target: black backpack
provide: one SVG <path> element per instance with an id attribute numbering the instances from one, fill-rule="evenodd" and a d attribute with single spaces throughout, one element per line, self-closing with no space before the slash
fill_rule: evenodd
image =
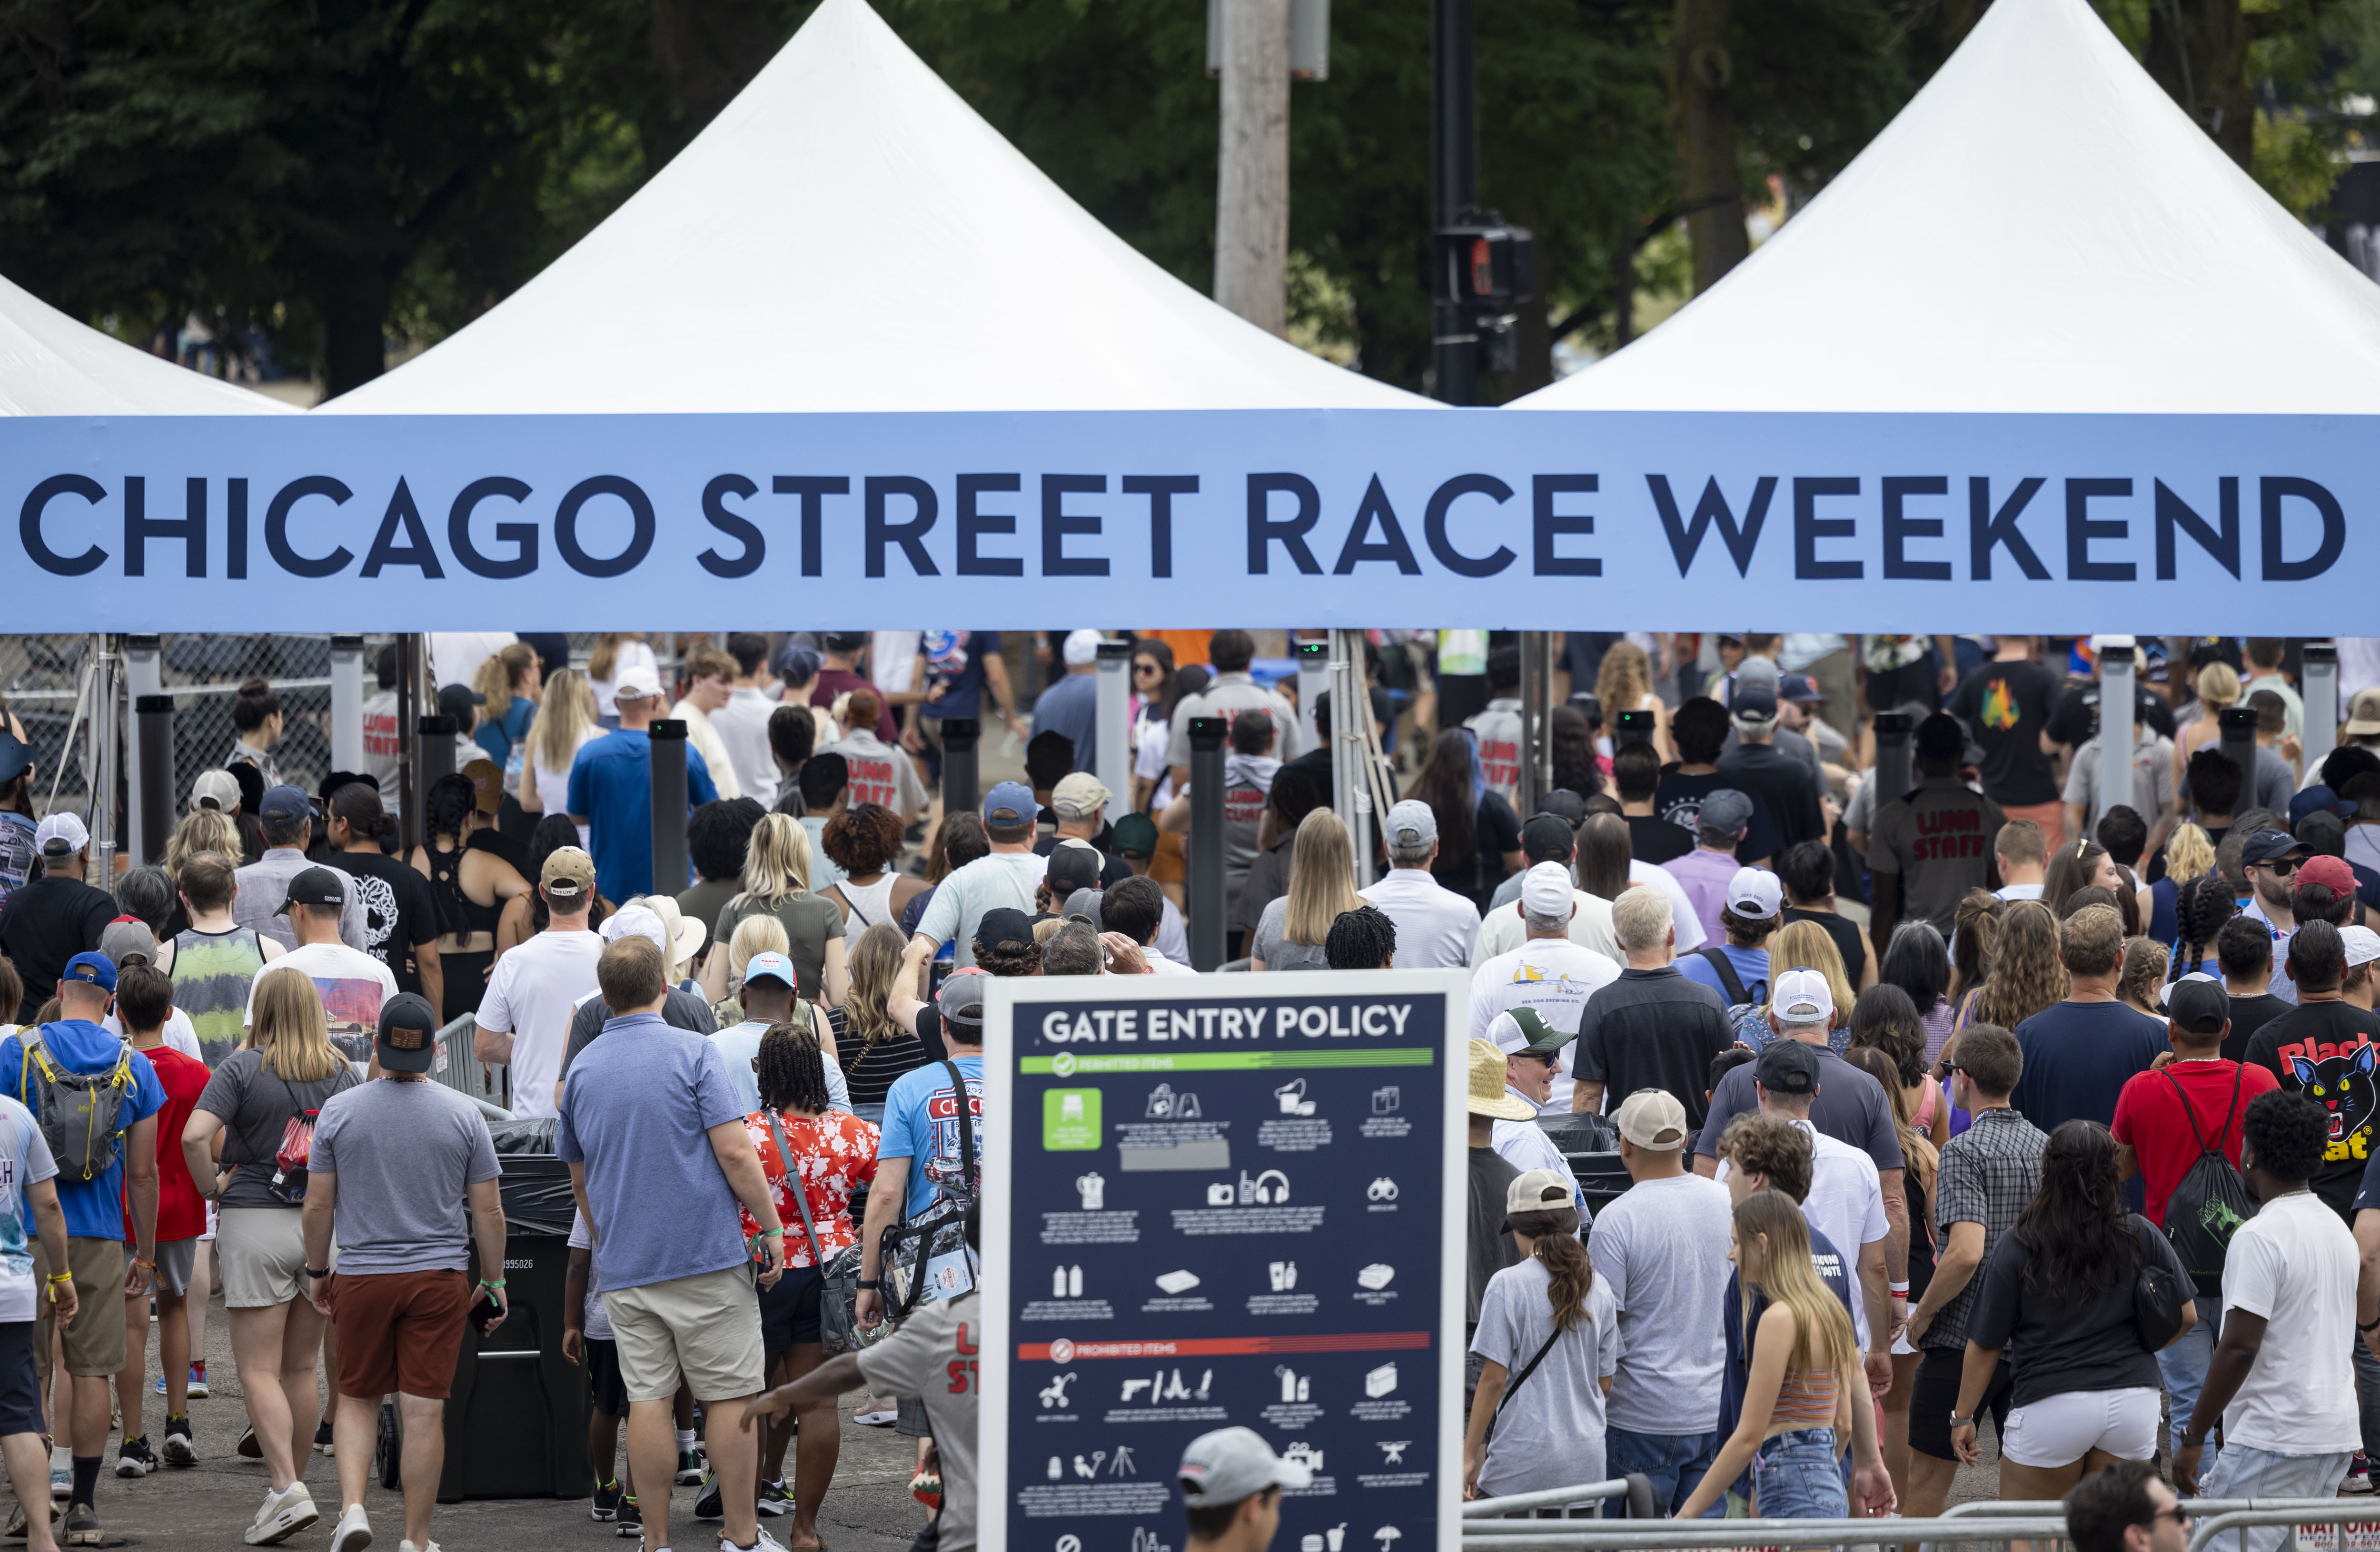
<path id="1" fill-rule="evenodd" d="M 2201 1295 L 2218 1296 L 2228 1244 L 2240 1227 L 2257 1212 L 2255 1200 L 2220 1146 L 2237 1115 L 2243 1067 L 2235 1065 L 2235 1085 L 2230 1111 L 2210 1147 L 2200 1128 L 2186 1095 L 2168 1069 L 2163 1074 L 2173 1085 L 2201 1151 L 2168 1198 L 2164 1218 L 2164 1234 Z"/>

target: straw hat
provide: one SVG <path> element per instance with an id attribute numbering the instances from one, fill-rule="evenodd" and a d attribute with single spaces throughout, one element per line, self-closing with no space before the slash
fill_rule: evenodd
<path id="1" fill-rule="evenodd" d="M 1537 1112 L 1527 1101 L 1506 1091 L 1507 1059 L 1493 1042 L 1475 1037 L 1469 1041 L 1469 1084 L 1467 1108 L 1471 1115 L 1517 1121 L 1532 1120 Z"/>

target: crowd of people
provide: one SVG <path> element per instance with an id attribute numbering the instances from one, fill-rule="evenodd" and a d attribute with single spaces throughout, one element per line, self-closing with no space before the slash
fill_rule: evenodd
<path id="1" fill-rule="evenodd" d="M 1235 972 L 1452 967 L 1469 971 L 1465 1493 L 1488 1497 L 1642 1473 L 1674 1515 L 1938 1514 L 1991 1417 L 2004 1497 L 2075 1497 L 2107 1552 L 2157 1528 L 2171 1491 L 2126 1463 L 2164 1461 L 2174 1490 L 2262 1497 L 2368 1492 L 2380 1447 L 2380 1179 L 2365 1183 L 2380 1108 L 2380 689 L 2350 673 L 2340 745 L 2309 769 L 2294 642 L 2203 638 L 2141 654 L 2132 789 L 2098 790 L 2096 672 L 2085 644 L 2031 637 L 1569 637 L 1548 723 L 1555 788 L 1524 806 L 1518 649 L 1478 633 L 1370 632 L 1366 677 L 1378 748 L 1340 737 L 1238 630 L 1131 638 L 1133 790 L 1119 802 L 1095 770 L 1099 632 L 734 634 L 661 656 L 644 637 L 431 637 L 431 668 L 462 745 L 399 846 L 394 648 L 364 711 L 368 767 L 300 790 L 273 766 L 282 713 L 256 685 L 225 767 L 200 774 L 162 862 L 100 878 L 81 818 L 33 813 L 34 750 L 0 732 L 0 1443 L 30 1546 L 94 1545 L 112 1425 L 119 1478 L 191 1465 L 208 1307 L 220 1293 L 265 1493 L 246 1539 L 274 1545 L 319 1520 L 305 1467 L 320 1447 L 339 1465 L 332 1552 L 369 1544 L 365 1485 L 385 1408 L 400 1437 L 405 1552 L 428 1552 L 447 1393 L 467 1326 L 493 1331 L 509 1311 L 494 1126 L 544 1125 L 576 1198 L 560 1341 L 589 1384 L 594 1520 L 663 1549 L 677 1485 L 727 1551 L 818 1546 L 846 1419 L 916 1440 L 911 1485 L 945 1552 L 975 1544 L 975 1425 L 967 1287 L 906 1278 L 887 1240 L 975 1267 L 988 976 L 1193 974 L 1186 920 L 1217 911 Z M 1305 1468 L 1231 1428 L 1199 1439 L 1181 1465 L 1191 1544 L 1261 1550 Z M 1194 893 L 1189 718 L 1225 721 L 1222 901 Z M 941 721 L 1003 721 L 1026 768 L 964 808 L 941 801 Z M 688 878 L 654 877 L 650 725 L 686 724 Z M 1391 802 L 1359 833 L 1330 806 L 1336 759 L 1371 760 Z M 1913 722 L 1908 786 L 1878 791 L 1875 711 Z M 2214 714 L 2240 703 L 2260 716 L 2252 772 L 2222 749 Z M 488 1105 L 425 1076 L 451 1060 Z"/>

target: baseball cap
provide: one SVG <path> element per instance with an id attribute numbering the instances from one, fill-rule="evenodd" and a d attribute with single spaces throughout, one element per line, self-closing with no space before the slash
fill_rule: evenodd
<path id="1" fill-rule="evenodd" d="M 946 980 L 937 995 L 937 1007 L 944 1023 L 979 1033 L 983 1021 L 983 1002 L 990 977 L 979 974 L 954 974 Z M 1005 914 L 1021 916 L 1021 913 L 1011 911 Z"/>
<path id="2" fill-rule="evenodd" d="M 1003 782 L 994 785 L 984 798 L 981 816 L 987 823 L 1008 827 L 1032 823 L 1038 818 L 1039 810 L 1030 788 L 1015 782 Z"/>
<path id="3" fill-rule="evenodd" d="M 1158 831 L 1154 821 L 1148 815 L 1135 812 L 1127 815 L 1114 823 L 1111 838 L 1111 849 L 1118 855 L 1130 859 L 1145 860 L 1152 857 L 1157 844 Z"/>
<path id="4" fill-rule="evenodd" d="M 238 782 L 227 770 L 212 769 L 201 772 L 194 782 L 188 806 L 190 812 L 211 809 L 229 813 L 240 804 L 241 793 Z"/>
<path id="5" fill-rule="evenodd" d="M 1551 1055 L 1578 1038 L 1575 1033 L 1558 1030 L 1548 1025 L 1538 1010 L 1522 1006 L 1500 1012 L 1491 1023 L 1487 1038 L 1507 1056 L 1518 1054 Z"/>
<path id="6" fill-rule="evenodd" d="M 1776 873 L 1758 868 L 1740 867 L 1729 884 L 1725 901 L 1727 909 L 1744 918 L 1767 920 L 1778 917 L 1781 908 L 1781 885 Z"/>
<path id="7" fill-rule="evenodd" d="M 1689 1121 L 1681 1101 L 1665 1089 L 1648 1088 L 1636 1091 L 1622 1102 L 1614 1119 L 1622 1136 L 1636 1146 L 1660 1152 L 1682 1149 L 1688 1135 Z"/>
<path id="8" fill-rule="evenodd" d="M 1573 906 L 1572 879 L 1568 867 L 1561 862 L 1547 861 L 1532 866 L 1524 877 L 1520 898 L 1524 915 L 1541 917 L 1568 917 Z"/>
<path id="9" fill-rule="evenodd" d="M 1435 813 L 1425 802 L 1406 798 L 1394 804 L 1389 813 L 1387 826 L 1388 842 L 1390 846 L 1415 848 L 1431 843 L 1439 838 Z"/>
<path id="10" fill-rule="evenodd" d="M 2294 823 L 2293 831 L 2311 852 L 2316 854 L 2315 861 L 2326 856 L 2335 859 L 2343 856 L 2347 823 L 2338 813 L 2318 809 Z"/>
<path id="11" fill-rule="evenodd" d="M 1076 890 L 1091 887 L 1099 882 L 1103 873 L 1103 859 L 1096 848 L 1082 841 L 1071 838 L 1051 850 L 1045 874 L 1053 899 L 1062 899 Z"/>
<path id="12" fill-rule="evenodd" d="M 1824 974 L 1813 968 L 1788 969 L 1777 976 L 1769 1010 L 1782 1022 L 1807 1023 L 1825 1019 L 1836 1012 L 1831 989 Z"/>
<path id="13" fill-rule="evenodd" d="M 346 897 L 342 885 L 343 875 L 327 867 L 309 867 L 293 875 L 289 882 L 284 902 L 273 914 L 285 916 L 297 905 L 344 905 Z"/>
<path id="14" fill-rule="evenodd" d="M 987 911 L 980 919 L 975 936 L 985 947 L 1014 952 L 1033 946 L 1035 940 L 1030 920 L 1022 910 L 1003 907 Z"/>
<path id="15" fill-rule="evenodd" d="M 2221 1034 L 2229 1020 L 2229 997 L 2224 985 L 2216 980 L 2186 978 L 2174 982 L 2164 1003 L 2171 1023 L 2178 1028 L 2203 1035 Z"/>
<path id="16" fill-rule="evenodd" d="M 790 684 L 804 684 L 815 677 L 824 660 L 816 648 L 797 642 L 788 642 L 778 653 L 773 665 L 775 673 Z"/>
<path id="17" fill-rule="evenodd" d="M 310 818 L 312 815 L 312 804 L 310 796 L 303 789 L 288 782 L 271 787 L 263 795 L 258 810 L 260 818 L 280 821 Z"/>
<path id="18" fill-rule="evenodd" d="M 1524 854 L 1530 856 L 1549 858 L 1565 857 L 1571 855 L 1574 846 L 1574 826 L 1560 815 L 1540 811 L 1521 827 L 1520 836 Z"/>
<path id="19" fill-rule="evenodd" d="M 1695 828 L 1701 832 L 1730 835 L 1742 833 L 1748 829 L 1754 805 L 1748 795 L 1733 788 L 1718 788 L 1705 795 L 1698 810 Z"/>
<path id="20" fill-rule="evenodd" d="M 2289 821 L 2292 829 L 2311 813 L 2328 812 L 2346 818 L 2355 814 L 2358 806 L 2341 802 L 2330 786 L 2317 782 L 2301 788 L 2290 799 L 2288 806 Z"/>
<path id="21" fill-rule="evenodd" d="M 1814 1048 L 1795 1040 L 1780 1039 L 1773 1041 L 1756 1059 L 1755 1078 L 1760 1086 L 1773 1093 L 1792 1096 L 1815 1095 L 1819 1085 L 1819 1059 Z"/>
<path id="22" fill-rule="evenodd" d="M 1579 1204 L 1570 1179 L 1550 1168 L 1523 1171 L 1508 1184 L 1506 1206 L 1507 1221 L 1500 1227 L 1509 1231 L 1511 1215 L 1528 1212 L 1557 1210 L 1564 1206 L 1574 1207 Z"/>
<path id="23" fill-rule="evenodd" d="M 2351 867 L 2340 856 L 2325 855 L 2309 857 L 2298 869 L 2294 881 L 2299 885 L 2319 884 L 2332 891 L 2335 897 L 2352 896 L 2356 891 L 2356 883 Z"/>
<path id="24" fill-rule="evenodd" d="M 1774 689 L 1765 685 L 1738 683 L 1730 702 L 1730 713 L 1737 722 L 1761 724 L 1774 721 L 1778 713 L 1778 696 Z"/>
<path id="25" fill-rule="evenodd" d="M 1535 1119 L 1536 1109 L 1527 1100 L 1509 1092 L 1506 1085 L 1506 1055 L 1493 1041 L 1474 1037 L 1468 1041 L 1468 1082 L 1466 1106 L 1469 1114 L 1506 1120 L 1524 1121 Z"/>
<path id="26" fill-rule="evenodd" d="M 827 649 L 841 654 L 859 651 L 869 645 L 869 635 L 866 632 L 830 632 L 823 635 L 822 643 Z"/>
<path id="27" fill-rule="evenodd" d="M 1202 1434 L 1186 1446 L 1175 1476 L 1187 1505 L 1203 1508 L 1233 1504 L 1275 1486 L 1303 1488 L 1311 1485 L 1312 1472 L 1306 1464 L 1276 1457 L 1261 1437 L 1246 1426 L 1234 1426 Z"/>
<path id="28" fill-rule="evenodd" d="M 1825 697 L 1814 678 L 1805 674 L 1792 673 L 1780 676 L 1779 694 L 1782 699 L 1803 705 L 1823 703 Z"/>
<path id="29" fill-rule="evenodd" d="M 2345 951 L 2345 963 L 2350 968 L 2380 960 L 2380 933 L 2358 924 L 2338 929 Z"/>
<path id="30" fill-rule="evenodd" d="M 381 1010 L 376 1040 L 376 1055 L 383 1071 L 423 1073 L 433 1066 L 437 1054 L 438 1018 L 427 1000 L 419 994 L 401 993 L 385 1000 Z"/>
<path id="31" fill-rule="evenodd" d="M 0 732 L 0 782 L 14 781 L 32 765 L 34 757 L 30 746 L 4 732 Z"/>
<path id="32" fill-rule="evenodd" d="M 116 966 L 104 953 L 86 951 L 69 958 L 60 979 L 82 982 L 97 986 L 112 993 L 115 989 L 117 982 Z"/>
<path id="33" fill-rule="evenodd" d="M 2357 692 L 2350 698 L 2349 719 L 2340 730 L 2346 736 L 2358 738 L 2380 736 L 2380 688 L 2367 688 Z"/>
<path id="34" fill-rule="evenodd" d="M 2242 864 L 2256 864 L 2285 858 L 2306 850 L 2302 843 L 2287 831 L 2276 829 L 2257 831 L 2246 839 L 2242 847 Z"/>
<path id="35" fill-rule="evenodd" d="M 790 988 L 798 988 L 798 975 L 786 954 L 774 952 L 764 952 L 751 956 L 747 962 L 744 976 L 746 984 L 759 979 L 771 979 Z"/>
<path id="36" fill-rule="evenodd" d="M 153 964 L 157 954 L 157 942 L 152 931 L 146 924 L 135 918 L 119 917 L 103 929 L 98 950 L 120 968 L 128 959 Z"/>
<path id="37" fill-rule="evenodd" d="M 1076 771 L 1062 779 L 1052 789 L 1051 809 L 1059 818 L 1080 819 L 1095 817 L 1103 810 L 1112 795 L 1109 788 L 1095 776 L 1087 772 Z"/>
<path id="38" fill-rule="evenodd" d="M 1069 919 L 1079 916 L 1087 920 L 1095 929 L 1104 930 L 1103 917 L 1102 892 L 1095 888 L 1084 887 L 1074 890 L 1063 902 L 1060 915 Z"/>
<path id="39" fill-rule="evenodd" d="M 1063 640 L 1062 650 L 1064 662 L 1071 667 L 1096 661 L 1101 638 L 1100 633 L 1094 629 L 1084 628 L 1072 631 Z"/>
<path id="40" fill-rule="evenodd" d="M 629 936 L 640 936 L 651 941 L 667 955 L 671 947 L 668 932 L 659 915 L 644 904 L 629 904 L 607 916 L 599 930 L 605 942 L 617 942 Z"/>
<path id="41" fill-rule="evenodd" d="M 595 878 L 594 866 L 588 853 L 577 847 L 563 846 L 549 854 L 541 868 L 540 881 L 545 891 L 550 903 L 573 903 L 592 894 Z"/>
<path id="42" fill-rule="evenodd" d="M 86 848 L 90 841 L 89 833 L 81 819 L 71 812 L 57 812 L 42 818 L 36 829 L 36 845 L 44 856 L 62 857 Z"/>
<path id="43" fill-rule="evenodd" d="M 458 773 L 469 781 L 474 790 L 474 799 L 477 811 L 483 815 L 493 815 L 500 809 L 504 794 L 501 769 L 492 760 L 481 758 L 466 762 Z"/>
<path id="44" fill-rule="evenodd" d="M 450 683 L 440 686 L 437 697 L 440 713 L 461 719 L 466 712 L 475 712 L 476 709 L 486 705 L 486 697 L 468 685 L 457 683 Z"/>
<path id="45" fill-rule="evenodd" d="M 613 689 L 613 700 L 640 699 L 657 697 L 660 693 L 656 674 L 638 665 L 621 670 Z"/>
<path id="46" fill-rule="evenodd" d="M 1560 788 L 1549 793 L 1538 803 L 1538 816 L 1550 816 L 1561 818 L 1573 832 L 1584 824 L 1586 815 L 1585 800 L 1578 793 L 1567 788 Z"/>
<path id="47" fill-rule="evenodd" d="M 1955 717 L 1943 712 L 1934 712 L 1927 715 L 1918 725 L 1913 743 L 1914 754 L 1933 762 L 1960 760 L 1966 749 L 1967 738 L 1964 727 Z"/>
<path id="48" fill-rule="evenodd" d="M 1739 666 L 1734 676 L 1735 685 L 1740 689 L 1746 686 L 1766 688 L 1774 693 L 1781 683 L 1782 673 L 1775 661 L 1763 657 L 1751 657 L 1743 661 Z"/>

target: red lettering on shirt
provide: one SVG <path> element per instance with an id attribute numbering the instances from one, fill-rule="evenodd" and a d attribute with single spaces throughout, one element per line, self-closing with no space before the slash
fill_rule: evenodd
<path id="1" fill-rule="evenodd" d="M 947 1388 L 950 1394 L 965 1394 L 972 1388 L 978 1364 L 975 1361 L 954 1359 L 946 1367 L 951 1382 Z"/>
<path id="2" fill-rule="evenodd" d="M 961 1354 L 973 1356 L 980 1351 L 977 1342 L 971 1339 L 968 1323 L 963 1321 L 957 1324 L 955 1340 L 955 1351 Z"/>
<path id="3" fill-rule="evenodd" d="M 888 760 L 846 755 L 851 805 L 871 803 L 890 808 L 898 809 L 898 787 L 892 767 Z"/>
<path id="4" fill-rule="evenodd" d="M 937 1120 L 950 1120 L 958 1114 L 955 1097 L 946 1090 L 936 1093 L 929 1099 L 929 1117 Z M 969 1114 L 979 1118 L 983 1113 L 981 1096 L 970 1093 L 968 1099 Z"/>
<path id="5" fill-rule="evenodd" d="M 2288 1073 L 2291 1061 L 2301 1059 L 2310 1062 L 2319 1062 L 2350 1053 L 2362 1046 L 2374 1043 L 2366 1037 L 2359 1034 L 2355 1039 L 2345 1043 L 2309 1041 L 2291 1042 L 2278 1047 L 2276 1055 L 2283 1072 Z"/>

